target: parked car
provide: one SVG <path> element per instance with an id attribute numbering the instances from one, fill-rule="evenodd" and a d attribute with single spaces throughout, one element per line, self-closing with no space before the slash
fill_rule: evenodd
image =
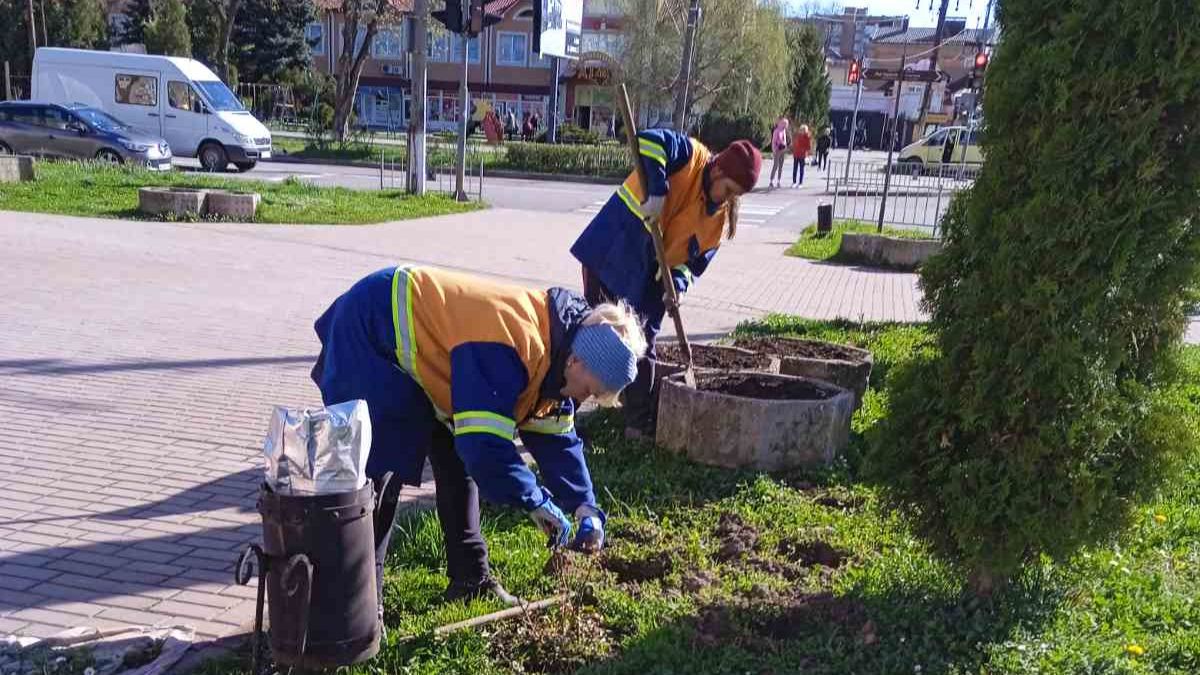
<path id="1" fill-rule="evenodd" d="M 231 162 L 241 171 L 251 170 L 260 159 L 270 159 L 272 139 L 268 129 L 242 106 L 241 102 L 209 68 L 193 59 L 128 53 L 40 47 L 35 53 L 32 77 L 33 99 L 65 104 L 82 104 L 103 110 L 144 133 L 165 138 L 177 157 L 198 157 L 203 168 L 209 171 L 223 171 Z"/>
<path id="2" fill-rule="evenodd" d="M 941 128 L 925 137 L 902 148 L 899 155 L 899 162 L 908 163 L 920 168 L 932 168 L 947 164 L 969 164 L 980 165 L 983 161 L 983 155 L 977 141 L 979 130 L 960 126 Z"/>
<path id="3" fill-rule="evenodd" d="M 169 170 L 172 166 L 172 153 L 166 141 L 159 137 L 141 133 L 100 110 L 85 106 L 65 106 L 51 103 L 31 102 L 0 102 L 0 153 L 13 153 L 65 159 L 91 159 L 115 163 L 133 163 L 157 170 Z"/>

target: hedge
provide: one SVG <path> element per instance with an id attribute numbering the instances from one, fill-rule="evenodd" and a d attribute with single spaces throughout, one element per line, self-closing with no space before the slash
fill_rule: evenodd
<path id="1" fill-rule="evenodd" d="M 538 173 L 612 177 L 623 177 L 632 170 L 628 147 L 619 144 L 603 145 L 553 145 L 523 143 L 508 145 L 503 159 L 496 164 L 495 168 Z"/>

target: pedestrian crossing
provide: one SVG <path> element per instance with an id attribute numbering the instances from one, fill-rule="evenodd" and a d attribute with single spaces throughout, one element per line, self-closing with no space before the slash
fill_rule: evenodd
<path id="1" fill-rule="evenodd" d="M 762 225 L 792 205 L 794 201 L 761 203 L 748 201 L 747 198 L 743 198 L 739 207 L 739 216 L 738 221 L 739 225 L 757 226 Z M 598 200 L 576 209 L 576 213 L 592 216 L 597 215 L 607 202 L 607 198 Z"/>

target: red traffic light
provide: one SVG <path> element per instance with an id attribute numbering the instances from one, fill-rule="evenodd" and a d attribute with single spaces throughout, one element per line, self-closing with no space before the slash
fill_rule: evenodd
<path id="1" fill-rule="evenodd" d="M 854 85 L 858 83 L 861 77 L 861 68 L 859 60 L 855 59 L 850 62 L 848 71 L 847 72 L 847 85 Z"/>
<path id="2" fill-rule="evenodd" d="M 975 56 L 974 67 L 978 70 L 985 70 L 988 64 L 989 58 L 988 54 L 984 52 L 980 52 Z"/>

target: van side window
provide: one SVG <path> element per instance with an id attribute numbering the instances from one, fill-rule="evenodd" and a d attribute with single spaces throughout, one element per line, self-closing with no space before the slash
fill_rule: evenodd
<path id="1" fill-rule="evenodd" d="M 148 76 L 118 73 L 115 77 L 115 99 L 116 103 L 154 107 L 158 106 L 157 87 L 157 79 L 152 76 Z"/>
<path id="2" fill-rule="evenodd" d="M 68 128 L 68 125 L 71 120 L 71 115 L 59 109 L 46 107 L 42 109 L 42 125 L 53 129 L 64 130 Z"/>
<path id="3" fill-rule="evenodd" d="M 187 111 L 196 112 L 200 112 L 200 100 L 198 96 L 192 88 L 189 83 L 178 81 L 168 81 L 168 101 L 171 108 Z"/>
<path id="4" fill-rule="evenodd" d="M 6 120 L 18 123 L 33 125 L 41 125 L 40 116 L 35 108 L 27 107 L 23 107 L 11 108 L 6 111 Z"/>

